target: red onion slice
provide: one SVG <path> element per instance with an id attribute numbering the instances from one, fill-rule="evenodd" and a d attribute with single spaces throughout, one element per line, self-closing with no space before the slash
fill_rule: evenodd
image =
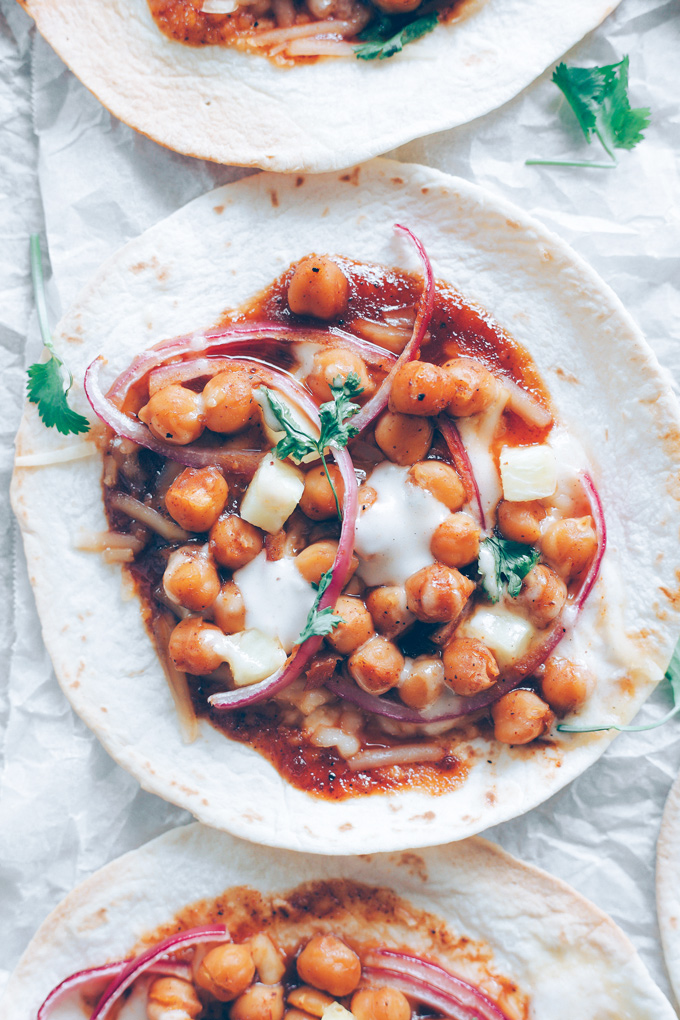
<path id="1" fill-rule="evenodd" d="M 288 343 L 311 342 L 326 346 L 343 346 L 355 352 L 369 364 L 387 373 L 396 360 L 392 353 L 336 327 L 324 330 L 299 326 L 286 326 L 274 323 L 263 322 L 233 324 L 222 329 L 193 333 L 166 340 L 137 356 L 126 370 L 118 376 L 107 394 L 113 400 L 120 401 L 130 387 L 152 370 L 165 364 L 172 358 L 204 356 L 224 348 L 235 349 L 246 348 L 255 343 Z"/>
<path id="2" fill-rule="evenodd" d="M 402 364 L 417 358 L 433 312 L 435 292 L 433 270 L 425 249 L 420 240 L 406 227 L 396 223 L 395 229 L 408 237 L 415 247 L 422 262 L 425 275 L 425 282 L 411 338 L 374 395 L 354 418 L 353 423 L 360 432 L 369 426 L 387 405 L 394 375 Z"/>
<path id="3" fill-rule="evenodd" d="M 555 649 L 563 638 L 574 626 L 597 580 L 607 544 L 606 524 L 601 500 L 590 474 L 582 471 L 580 479 L 589 501 L 596 528 L 598 546 L 590 566 L 574 599 L 566 606 L 538 642 L 534 643 L 525 656 L 513 665 L 505 669 L 502 679 L 486 691 L 469 698 L 459 698 L 445 710 L 420 712 L 386 698 L 368 694 L 346 677 L 331 677 L 324 685 L 335 695 L 356 705 L 366 711 L 397 721 L 424 724 L 457 719 L 485 709 L 533 675 Z"/>
<path id="4" fill-rule="evenodd" d="M 446 443 L 456 469 L 464 484 L 468 501 L 476 504 L 480 527 L 485 530 L 486 524 L 482 501 L 479 489 L 470 460 L 457 427 L 453 421 L 444 415 L 440 415 L 436 421 L 437 427 L 441 433 Z"/>
<path id="5" fill-rule="evenodd" d="M 234 451 L 224 450 L 218 447 L 185 447 L 171 445 L 157 439 L 143 423 L 134 420 L 120 410 L 103 392 L 100 385 L 99 378 L 104 361 L 101 356 L 89 365 L 85 373 L 84 382 L 86 396 L 96 415 L 117 434 L 168 459 L 186 466 L 198 468 L 213 465 L 217 465 L 228 471 L 248 477 L 252 476 L 265 453 L 258 451 Z"/>
<path id="6" fill-rule="evenodd" d="M 319 603 L 319 610 L 334 606 L 346 582 L 349 573 L 354 544 L 355 529 L 358 510 L 358 488 L 351 458 L 347 450 L 331 448 L 344 483 L 344 495 L 342 509 L 342 524 L 338 547 L 332 568 L 332 578 Z M 302 672 L 322 644 L 323 638 L 314 635 L 301 644 L 282 668 L 260 683 L 238 690 L 219 693 L 207 699 L 213 708 L 230 710 L 247 707 L 268 699 L 291 684 Z M 299 390 L 297 400 L 318 428 L 319 422 L 317 407 L 297 383 Z"/>
<path id="7" fill-rule="evenodd" d="M 114 1005 L 137 978 L 147 971 L 163 956 L 170 952 L 175 952 L 201 943 L 230 941 L 229 933 L 224 925 L 214 925 L 187 930 L 169 937 L 129 962 L 105 990 L 89 1020 L 104 1020 Z"/>
<path id="8" fill-rule="evenodd" d="M 46 1020 L 52 1008 L 66 996 L 81 987 L 97 980 L 112 979 L 117 978 L 134 960 L 126 959 L 82 970 L 69 976 L 52 989 L 37 1011 L 36 1020 Z M 179 978 L 187 981 L 191 980 L 192 970 L 190 964 L 183 961 L 160 958 L 146 969 L 148 973 Z"/>
<path id="9" fill-rule="evenodd" d="M 451 973 L 440 965 L 428 960 L 397 951 L 379 949 L 370 951 L 363 958 L 362 974 L 370 983 L 386 983 L 425 1005 L 441 1012 L 452 1020 L 509 1020 L 509 1016 L 477 987 Z"/>
<path id="10" fill-rule="evenodd" d="M 346 700 L 367 712 L 400 722 L 422 724 L 453 720 L 469 713 L 470 709 L 464 703 L 470 700 L 455 696 L 447 697 L 448 709 L 431 710 L 427 712 L 421 712 L 384 696 L 377 696 L 363 691 L 353 680 L 346 676 L 334 675 L 324 682 L 324 686 L 339 698 Z"/>
<path id="11" fill-rule="evenodd" d="M 251 477 L 266 451 L 250 451 L 226 450 L 221 447 L 185 447 L 168 444 L 156 438 L 147 426 L 123 413 L 102 391 L 98 378 L 105 361 L 99 356 L 86 370 L 84 384 L 87 397 L 95 413 L 116 433 L 172 461 L 192 467 L 217 465 L 233 473 Z M 231 366 L 252 371 L 256 365 L 259 380 L 285 393 L 303 410 L 312 423 L 318 427 L 318 414 L 312 401 L 308 400 L 299 383 L 288 373 L 249 359 L 231 359 Z M 192 371 L 188 371 L 185 382 L 197 375 Z M 314 407 L 314 415 L 310 414 L 309 407 Z M 195 372 L 200 376 L 201 372 L 198 368 Z"/>

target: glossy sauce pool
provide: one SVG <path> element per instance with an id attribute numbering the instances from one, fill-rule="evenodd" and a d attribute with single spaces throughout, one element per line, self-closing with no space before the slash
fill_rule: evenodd
<path id="1" fill-rule="evenodd" d="M 455 747 L 469 747 L 469 739 L 479 733 L 491 733 L 487 723 L 482 721 L 446 735 L 452 750 L 440 762 L 403 765 L 353 771 L 334 748 L 318 748 L 308 741 L 299 727 L 285 724 L 286 706 L 272 701 L 238 711 L 217 711 L 208 707 L 207 696 L 225 688 L 206 678 L 189 677 L 189 685 L 196 716 L 206 718 L 229 738 L 249 745 L 263 755 L 291 785 L 323 799 L 335 800 L 409 788 L 440 796 L 464 782 L 468 769 L 467 750 L 456 752 Z M 423 360 L 440 364 L 459 355 L 472 356 L 496 371 L 506 373 L 548 407 L 548 396 L 529 355 L 480 310 L 468 305 L 451 287 L 438 284 L 429 338 L 420 351 Z M 337 258 L 349 280 L 351 294 L 347 315 L 331 324 L 351 333 L 353 319 L 380 321 L 383 315 L 416 308 L 423 280 L 398 271 Z M 236 322 L 263 321 L 318 328 L 320 323 L 292 315 L 285 298 L 292 267 L 254 300 L 235 312 L 226 313 L 220 325 Z M 145 608 L 146 621 L 152 634 L 157 617 L 168 612 L 152 595 L 161 583 L 165 562 L 161 553 L 163 542 L 154 538 L 129 568 Z M 513 413 L 504 412 L 496 446 L 541 443 L 550 430 L 530 427 Z M 292 370 L 296 360 L 289 344 L 253 345 L 248 354 Z M 401 739 L 390 736 L 371 719 L 362 729 L 362 751 L 413 742 L 414 737 Z M 426 640 L 421 641 L 417 625 L 398 641 L 404 654 L 414 657 L 431 649 Z M 227 509 L 237 509 L 246 483 L 227 476 L 230 492 Z M 126 521 L 108 505 L 109 522 L 117 530 L 126 530 Z M 443 460 L 449 459 L 444 443 L 436 440 L 429 455 Z M 375 448 L 371 432 L 360 437 L 363 451 Z M 159 473 L 163 463 L 145 450 L 142 455 Z M 339 524 L 325 523 L 329 537 L 337 537 Z M 241 445 L 256 444 L 259 436 L 253 433 Z M 132 394 L 129 398 L 134 404 L 143 398 Z M 359 468 L 363 453 L 353 458 Z"/>

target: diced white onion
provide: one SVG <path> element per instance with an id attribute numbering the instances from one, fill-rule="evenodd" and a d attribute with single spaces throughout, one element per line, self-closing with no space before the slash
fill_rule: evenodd
<path id="1" fill-rule="evenodd" d="M 208 638 L 212 647 L 230 666 L 234 682 L 237 687 L 252 685 L 269 677 L 284 665 L 287 657 L 279 641 L 253 628 L 233 635 L 221 635 L 209 633 Z"/>
<path id="2" fill-rule="evenodd" d="M 352 1013 L 336 1001 L 325 1008 L 322 1014 L 321 1020 L 355 1020 L 354 1014 Z"/>
<path id="3" fill-rule="evenodd" d="M 547 445 L 522 447 L 503 447 L 500 457 L 500 468 L 504 499 L 512 501 L 526 501 L 551 496 L 555 491 L 557 484 L 557 466 L 553 450 Z"/>
<path id="4" fill-rule="evenodd" d="M 280 530 L 299 502 L 304 490 L 304 478 L 303 473 L 289 463 L 280 461 L 273 455 L 262 459 L 243 498 L 241 505 L 241 518 L 273 535 Z"/>
<path id="5" fill-rule="evenodd" d="M 527 652 L 534 630 L 525 618 L 510 612 L 499 605 L 489 608 L 478 608 L 457 631 L 459 635 L 480 640 L 493 652 L 501 668 L 510 665 L 520 659 Z"/>
<path id="6" fill-rule="evenodd" d="M 204 0 L 201 9 L 202 12 L 208 14 L 231 14 L 239 7 L 238 0 Z"/>

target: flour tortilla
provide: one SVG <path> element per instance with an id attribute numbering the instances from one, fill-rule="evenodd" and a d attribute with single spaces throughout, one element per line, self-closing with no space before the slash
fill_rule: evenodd
<path id="1" fill-rule="evenodd" d="M 456 935 L 485 942 L 491 951 L 491 970 L 516 983 L 531 1000 L 531 1020 L 601 1020 L 624 1017 L 628 1020 L 674 1020 L 674 1011 L 650 978 L 630 942 L 609 917 L 562 882 L 521 862 L 479 837 L 451 846 L 405 854 L 385 854 L 355 858 L 307 856 L 252 847 L 227 835 L 195 824 L 174 830 L 106 866 L 74 890 L 43 923 L 8 982 L 0 1010 L 4 1020 L 33 1020 L 37 1007 L 50 989 L 71 972 L 131 954 L 143 936 L 172 921 L 175 914 L 198 900 L 212 900 L 232 886 L 247 885 L 264 894 L 283 894 L 304 882 L 342 878 L 393 891 L 416 908 L 438 915 Z M 60 1020 L 83 1020 L 78 1010 L 60 1012 Z M 422 934 L 415 929 L 411 943 L 413 952 L 427 952 L 417 944 Z"/>
<path id="2" fill-rule="evenodd" d="M 680 1003 L 680 776 L 673 784 L 666 803 L 657 848 L 657 912 L 666 966 L 676 1000 Z"/>
<path id="3" fill-rule="evenodd" d="M 392 230 L 395 221 L 409 226 L 425 243 L 437 278 L 451 281 L 468 300 L 478 303 L 532 355 L 562 418 L 585 450 L 604 503 L 610 538 L 601 576 L 575 631 L 560 645 L 560 654 L 588 664 L 598 677 L 598 686 L 577 720 L 584 723 L 629 722 L 662 676 L 680 631 L 678 516 L 680 432 L 677 403 L 653 355 L 613 293 L 565 244 L 515 207 L 468 183 L 426 168 L 379 159 L 345 174 L 311 177 L 254 175 L 201 197 L 130 243 L 106 263 L 56 330 L 54 343 L 75 374 L 74 406 L 89 412 L 80 384 L 87 363 L 103 352 L 111 379 L 139 352 L 160 340 L 214 324 L 225 310 L 256 294 L 294 261 L 312 251 L 343 254 L 359 260 L 420 270 L 411 247 Z M 462 749 L 469 759 L 469 776 L 458 789 L 437 798 L 416 789 L 331 802 L 290 787 L 264 758 L 201 721 L 198 740 L 186 747 L 164 674 L 141 618 L 140 605 L 121 582 L 121 568 L 73 547 L 81 532 L 107 528 L 101 496 L 101 457 L 15 471 L 13 493 L 45 639 L 64 693 L 114 758 L 147 789 L 191 811 L 201 821 L 259 843 L 323 853 L 354 853 L 417 847 L 463 838 L 524 812 L 553 795 L 600 756 L 615 734 L 557 735 L 553 743 L 514 748 L 479 739 Z M 34 406 L 27 405 L 17 442 L 19 456 L 72 444 L 42 426 Z"/>
<path id="4" fill-rule="evenodd" d="M 275 67 L 268 59 L 222 47 L 191 47 L 170 40 L 156 27 L 145 0 L 20 0 L 42 33 L 64 61 L 113 114 L 156 141 L 179 152 L 220 162 L 281 171 L 320 172 L 343 168 L 421 136 L 465 123 L 509 101 L 617 7 L 618 0 L 465 0 L 459 21 L 440 27 L 390 60 L 365 62 L 352 58 L 332 58 L 290 68 Z"/>

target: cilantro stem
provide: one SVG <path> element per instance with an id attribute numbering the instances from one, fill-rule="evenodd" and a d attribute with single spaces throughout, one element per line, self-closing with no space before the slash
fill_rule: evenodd
<path id="1" fill-rule="evenodd" d="M 615 165 L 618 165 L 618 162 L 614 154 L 606 143 L 600 130 L 598 127 L 594 127 L 594 132 L 603 147 Z"/>
<path id="2" fill-rule="evenodd" d="M 603 163 L 592 161 L 586 161 L 552 160 L 535 158 L 525 160 L 525 165 L 530 166 L 538 165 L 551 166 L 574 167 L 589 167 L 601 169 L 615 169 L 619 164 L 615 161 L 611 163 Z"/>
<path id="3" fill-rule="evenodd" d="M 580 733 L 598 732 L 612 730 L 616 730 L 620 732 L 641 732 L 653 729 L 666 723 L 680 712 L 680 703 L 670 710 L 667 714 L 657 721 L 648 724 L 636 725 L 621 725 L 615 724 L 595 726 L 591 727 L 585 726 L 571 726 L 567 724 L 560 724 L 556 727 L 559 732 Z"/>
<path id="4" fill-rule="evenodd" d="M 328 469 L 326 459 L 324 453 L 321 453 L 321 459 L 326 477 L 332 491 L 335 501 L 338 518 L 342 521 L 342 514 L 337 492 Z"/>
<path id="5" fill-rule="evenodd" d="M 32 279 L 40 331 L 44 346 L 53 353 L 52 342 L 45 296 L 44 277 L 43 271 L 40 238 L 37 233 L 30 236 L 30 258 Z"/>

